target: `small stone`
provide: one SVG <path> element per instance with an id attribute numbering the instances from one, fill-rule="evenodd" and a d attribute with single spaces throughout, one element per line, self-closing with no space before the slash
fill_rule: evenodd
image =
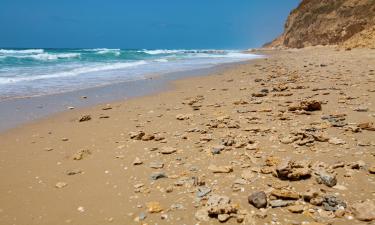
<path id="1" fill-rule="evenodd" d="M 145 204 L 147 205 L 146 206 L 147 208 L 149 213 L 159 213 L 163 211 L 163 209 L 160 203 L 158 202 L 149 202 Z"/>
<path id="2" fill-rule="evenodd" d="M 289 190 L 283 189 L 281 190 L 275 189 L 271 192 L 271 196 L 272 195 L 280 199 L 291 199 L 295 200 L 300 198 L 300 195 L 296 192 Z"/>
<path id="3" fill-rule="evenodd" d="M 67 183 L 65 182 L 59 182 L 55 184 L 55 187 L 60 189 L 61 188 L 68 186 L 67 185 Z"/>
<path id="4" fill-rule="evenodd" d="M 367 112 L 369 110 L 368 107 L 364 106 L 360 106 L 356 108 L 355 107 L 354 111 L 361 112 Z"/>
<path id="5" fill-rule="evenodd" d="M 86 115 L 82 116 L 79 120 L 79 122 L 83 122 L 91 120 L 91 116 L 89 115 Z"/>
<path id="6" fill-rule="evenodd" d="M 255 207 L 259 209 L 260 208 L 266 208 L 267 206 L 267 197 L 265 193 L 266 192 L 261 191 L 251 194 L 248 198 L 248 202 L 254 206 Z"/>
<path id="7" fill-rule="evenodd" d="M 346 143 L 345 141 L 336 137 L 332 137 L 334 138 L 331 138 L 327 141 L 331 144 L 338 145 L 342 145 Z"/>
<path id="8" fill-rule="evenodd" d="M 201 208 L 203 209 L 199 209 L 195 214 L 195 217 L 198 221 L 207 222 L 211 219 L 210 218 L 209 216 L 206 208 Z"/>
<path id="9" fill-rule="evenodd" d="M 73 160 L 81 160 L 85 158 L 87 156 L 91 154 L 91 151 L 86 149 L 82 149 L 84 150 L 79 150 L 78 152 L 73 155 Z"/>
<path id="10" fill-rule="evenodd" d="M 153 180 L 157 180 L 163 178 L 167 178 L 166 174 L 163 172 L 155 172 L 151 174 L 150 178 Z"/>
<path id="11" fill-rule="evenodd" d="M 229 221 L 229 219 L 231 216 L 227 214 L 219 214 L 218 216 L 218 220 L 221 222 L 226 222 L 228 219 Z"/>
<path id="12" fill-rule="evenodd" d="M 187 120 L 191 117 L 189 115 L 179 114 L 177 116 L 176 114 L 176 119 L 179 120 Z"/>
<path id="13" fill-rule="evenodd" d="M 211 192 L 211 188 L 207 187 L 199 187 L 197 192 L 196 194 L 198 198 L 201 198 L 205 196 Z"/>
<path id="14" fill-rule="evenodd" d="M 318 171 L 316 171 L 315 174 L 317 175 L 316 179 L 318 183 L 322 183 L 329 187 L 332 187 L 336 185 L 337 184 L 337 180 L 335 175 L 334 174 L 330 174 L 322 170 Z"/>
<path id="15" fill-rule="evenodd" d="M 233 168 L 230 166 L 222 166 L 210 165 L 208 168 L 208 170 L 212 171 L 214 173 L 229 173 L 233 171 Z"/>
<path id="16" fill-rule="evenodd" d="M 160 169 L 164 167 L 164 163 L 157 161 L 153 162 L 150 162 L 149 167 L 155 169 Z"/>
<path id="17" fill-rule="evenodd" d="M 304 206 L 302 205 L 291 205 L 293 206 L 289 206 L 288 209 L 290 212 L 295 213 L 302 213 L 304 210 Z"/>
<path id="18" fill-rule="evenodd" d="M 212 147 L 211 152 L 213 154 L 221 154 L 219 153 L 225 149 L 225 146 L 223 145 L 220 145 Z"/>
<path id="19" fill-rule="evenodd" d="M 341 208 L 346 208 L 346 203 L 336 197 L 337 196 L 331 195 L 326 195 L 328 196 L 324 196 L 323 201 L 323 208 L 327 211 L 333 211 L 333 212 Z"/>
<path id="20" fill-rule="evenodd" d="M 72 176 L 73 175 L 81 174 L 82 172 L 82 170 L 78 169 L 71 169 L 73 170 L 68 170 L 66 171 L 66 175 Z"/>
<path id="21" fill-rule="evenodd" d="M 371 174 L 375 174 L 375 166 L 370 166 L 372 167 L 368 168 L 369 173 Z"/>
<path id="22" fill-rule="evenodd" d="M 131 139 L 137 140 L 141 140 L 142 138 L 145 134 L 145 132 L 141 131 L 138 131 L 134 132 L 130 132 L 129 135 Z"/>
<path id="23" fill-rule="evenodd" d="M 137 157 L 136 157 L 133 162 L 133 165 L 139 165 L 143 164 L 142 160 Z"/>
<path id="24" fill-rule="evenodd" d="M 171 154 L 177 152 L 177 149 L 173 147 L 163 147 L 160 151 L 161 154 Z"/>
<path id="25" fill-rule="evenodd" d="M 290 205 L 294 203 L 295 202 L 290 200 L 286 200 L 276 199 L 278 200 L 274 200 L 270 201 L 270 204 L 272 208 L 285 207 Z"/>

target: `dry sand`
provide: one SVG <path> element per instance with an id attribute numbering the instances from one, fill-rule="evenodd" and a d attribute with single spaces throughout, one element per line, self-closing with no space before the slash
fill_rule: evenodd
<path id="1" fill-rule="evenodd" d="M 131 224 L 219 224 L 218 218 L 228 224 L 348 224 L 372 224 L 363 220 L 375 220 L 375 130 L 375 65 L 375 50 L 337 51 L 333 48 L 314 48 L 301 50 L 269 51 L 267 59 L 260 59 L 207 76 L 190 78 L 174 82 L 175 89 L 153 95 L 64 113 L 8 131 L 0 135 L 0 225 L 45 225 L 72 224 L 76 225 Z M 248 198 L 253 192 L 252 203 L 248 204 Z"/>

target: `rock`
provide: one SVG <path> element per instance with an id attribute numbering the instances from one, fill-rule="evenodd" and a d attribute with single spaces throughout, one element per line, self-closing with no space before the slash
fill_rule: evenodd
<path id="1" fill-rule="evenodd" d="M 148 141 L 156 139 L 155 138 L 155 136 L 151 134 L 146 134 L 142 136 L 141 139 L 143 141 Z"/>
<path id="2" fill-rule="evenodd" d="M 284 207 L 294 204 L 294 201 L 288 200 L 283 200 L 277 199 L 279 200 L 271 200 L 270 202 L 270 206 L 273 208 Z"/>
<path id="3" fill-rule="evenodd" d="M 368 123 L 364 123 L 358 124 L 358 127 L 363 130 L 371 131 L 375 131 L 375 127 L 374 123 L 370 122 L 366 122 Z"/>
<path id="4" fill-rule="evenodd" d="M 91 154 L 91 151 L 86 149 L 82 149 L 84 150 L 79 150 L 78 152 L 73 155 L 73 160 L 81 160 L 85 158 L 87 156 Z"/>
<path id="5" fill-rule="evenodd" d="M 255 207 L 259 209 L 260 208 L 266 208 L 267 206 L 267 197 L 265 193 L 266 192 L 260 191 L 258 192 L 252 193 L 248 198 L 248 202 L 254 206 Z"/>
<path id="6" fill-rule="evenodd" d="M 153 161 L 155 162 L 150 162 L 149 167 L 155 169 L 160 169 L 164 167 L 164 163 L 157 161 Z"/>
<path id="7" fill-rule="evenodd" d="M 211 152 L 213 154 L 221 154 L 219 153 L 225 149 L 225 146 L 223 145 L 219 145 L 212 147 Z"/>
<path id="8" fill-rule="evenodd" d="M 338 145 L 342 145 L 346 143 L 345 141 L 336 137 L 333 137 L 331 138 L 327 141 L 331 144 Z"/>
<path id="9" fill-rule="evenodd" d="M 190 117 L 190 115 L 178 114 L 177 116 L 176 114 L 176 119 L 179 120 L 188 120 Z"/>
<path id="10" fill-rule="evenodd" d="M 233 170 L 232 166 L 222 166 L 210 165 L 208 168 L 208 170 L 212 171 L 214 173 L 229 173 L 233 171 Z"/>
<path id="11" fill-rule="evenodd" d="M 163 172 L 155 172 L 151 174 L 150 178 L 153 180 L 157 180 L 163 178 L 167 178 L 167 175 Z"/>
<path id="12" fill-rule="evenodd" d="M 300 196 L 297 192 L 289 190 L 284 189 L 280 190 L 278 189 L 274 189 L 273 191 L 272 189 L 271 195 L 272 195 L 280 199 L 289 200 L 296 200 L 300 198 Z"/>
<path id="13" fill-rule="evenodd" d="M 67 186 L 67 183 L 65 182 L 57 182 L 55 185 L 56 188 L 60 188 L 59 189 Z"/>
<path id="14" fill-rule="evenodd" d="M 375 165 L 373 166 L 371 166 L 368 170 L 370 174 L 375 174 Z"/>
<path id="15" fill-rule="evenodd" d="M 323 170 L 317 170 L 319 171 L 315 171 L 316 179 L 318 183 L 322 183 L 329 187 L 332 187 L 336 185 L 337 184 L 337 180 L 335 175 L 334 174 L 330 174 L 327 172 Z"/>
<path id="16" fill-rule="evenodd" d="M 360 106 L 356 108 L 355 107 L 354 111 L 361 112 L 367 112 L 369 110 L 368 107 L 364 106 Z"/>
<path id="17" fill-rule="evenodd" d="M 354 214 L 355 218 L 361 221 L 371 221 L 375 220 L 375 205 L 373 201 L 367 200 L 368 201 L 356 203 L 351 206 L 352 210 Z"/>
<path id="18" fill-rule="evenodd" d="M 133 162 L 133 165 L 140 165 L 144 163 L 137 157 L 136 157 Z"/>
<path id="19" fill-rule="evenodd" d="M 341 208 L 346 208 L 346 203 L 339 199 L 335 196 L 331 195 L 328 195 L 323 197 L 323 204 L 322 202 L 323 208 L 327 211 L 335 211 Z"/>
<path id="20" fill-rule="evenodd" d="M 129 134 L 131 139 L 137 140 L 141 140 L 142 138 L 145 134 L 145 132 L 141 131 L 138 131 L 134 132 L 130 132 Z"/>
<path id="21" fill-rule="evenodd" d="M 304 206 L 302 205 L 293 205 L 291 206 L 290 206 L 287 208 L 290 212 L 295 213 L 302 213 L 304 210 Z"/>
<path id="22" fill-rule="evenodd" d="M 162 147 L 162 149 L 160 151 L 161 154 L 171 154 L 177 152 L 177 149 L 173 147 Z"/>
<path id="23" fill-rule="evenodd" d="M 79 122 L 83 122 L 91 120 L 91 116 L 89 115 L 86 115 L 82 116 L 79 120 Z"/>
<path id="24" fill-rule="evenodd" d="M 73 175 L 81 174 L 83 171 L 79 169 L 71 169 L 73 170 L 68 170 L 66 171 L 66 175 L 72 176 Z"/>
<path id="25" fill-rule="evenodd" d="M 211 192 L 211 188 L 207 187 L 199 187 L 197 192 L 196 194 L 198 198 L 201 198 L 205 196 Z"/>
<path id="26" fill-rule="evenodd" d="M 308 101 L 303 101 L 298 104 L 300 105 L 291 106 L 287 109 L 290 111 L 304 110 L 307 111 L 320 111 L 322 109 L 321 104 L 321 103 L 315 100 L 306 100 Z"/>
<path id="27" fill-rule="evenodd" d="M 276 176 L 281 179 L 284 180 L 296 180 L 307 179 L 311 177 L 311 170 L 308 168 L 309 164 L 295 163 L 297 162 L 289 160 L 285 160 L 278 164 L 276 168 Z"/>
<path id="28" fill-rule="evenodd" d="M 322 192 L 321 194 L 320 190 L 313 188 L 308 189 L 305 193 L 304 192 L 302 196 L 305 201 L 310 202 L 310 200 L 321 196 Z"/>
<path id="29" fill-rule="evenodd" d="M 217 216 L 221 214 L 228 214 L 237 213 L 238 209 L 238 205 L 232 204 L 228 196 L 212 195 L 208 200 L 206 204 L 206 206 L 208 210 L 208 214 L 211 216 Z"/>
<path id="30" fill-rule="evenodd" d="M 229 219 L 231 216 L 227 214 L 219 214 L 218 216 L 218 220 L 221 222 L 226 222 L 228 219 L 229 221 Z"/>
<path id="31" fill-rule="evenodd" d="M 159 213 L 163 211 L 163 209 L 160 203 L 158 202 L 149 202 L 145 204 L 147 205 L 146 206 L 149 213 Z"/>

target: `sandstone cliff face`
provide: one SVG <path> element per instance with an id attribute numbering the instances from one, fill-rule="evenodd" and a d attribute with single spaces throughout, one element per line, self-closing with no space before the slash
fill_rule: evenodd
<path id="1" fill-rule="evenodd" d="M 348 48 L 357 47 L 375 47 L 375 0 L 303 0 L 297 8 L 291 12 L 285 25 L 285 30 L 283 34 L 272 42 L 266 45 L 268 47 L 282 47 L 299 48 L 318 45 L 340 45 Z"/>

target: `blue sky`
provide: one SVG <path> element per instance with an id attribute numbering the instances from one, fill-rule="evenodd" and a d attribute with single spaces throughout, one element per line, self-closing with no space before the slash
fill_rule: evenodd
<path id="1" fill-rule="evenodd" d="M 0 47 L 78 48 L 102 47 L 113 48 L 144 48 L 155 49 L 164 48 L 172 49 L 179 48 L 219 48 L 224 49 L 257 47 L 271 40 L 282 32 L 285 20 L 291 10 L 297 6 L 301 0 L 147 0 L 0 0 Z"/>

